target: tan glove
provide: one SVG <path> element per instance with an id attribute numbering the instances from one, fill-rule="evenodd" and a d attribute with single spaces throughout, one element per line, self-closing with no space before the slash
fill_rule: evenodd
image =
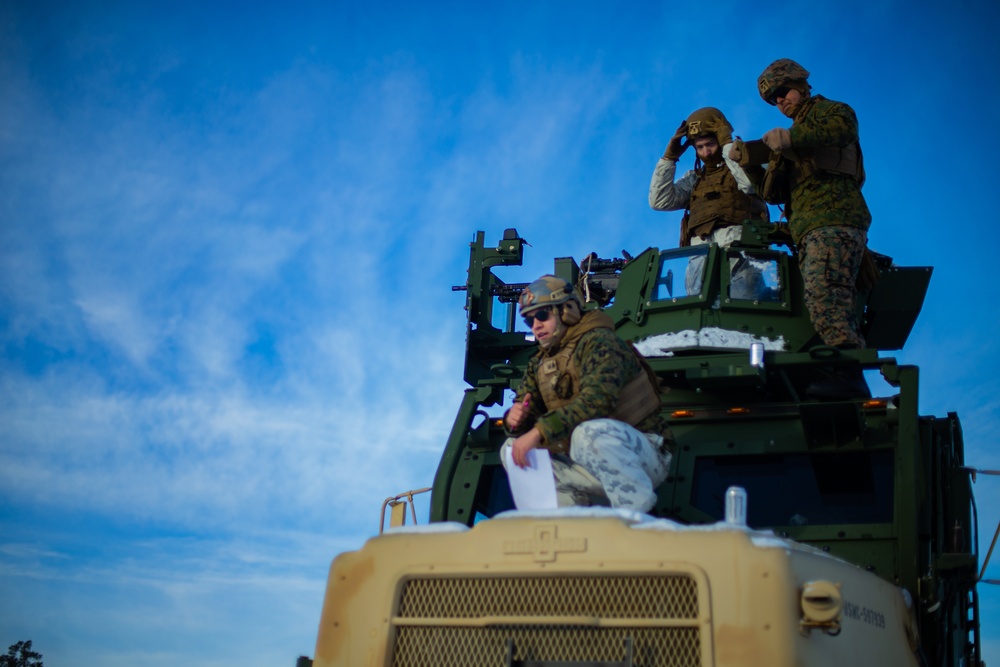
<path id="1" fill-rule="evenodd" d="M 742 166 L 746 166 L 743 162 L 745 155 L 745 143 L 740 137 L 736 137 L 732 143 L 732 145 L 729 151 L 729 159 Z"/>
<path id="2" fill-rule="evenodd" d="M 765 133 L 762 138 L 765 144 L 774 152 L 779 153 L 786 149 L 791 147 L 792 143 L 789 130 L 782 128 L 775 128 Z"/>
<path id="3" fill-rule="evenodd" d="M 683 141 L 686 136 L 687 126 L 687 121 L 684 120 L 669 142 L 663 157 L 668 160 L 676 163 L 683 154 L 689 145 Z"/>

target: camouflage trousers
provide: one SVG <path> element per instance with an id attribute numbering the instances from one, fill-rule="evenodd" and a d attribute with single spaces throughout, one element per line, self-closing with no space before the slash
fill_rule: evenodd
<path id="1" fill-rule="evenodd" d="M 581 423 L 573 430 L 570 443 L 570 456 L 552 454 L 552 463 L 559 506 L 573 506 L 608 505 L 646 512 L 655 505 L 657 498 L 655 490 L 667 476 L 671 455 L 662 448 L 663 438 L 656 434 L 645 434 L 623 422 L 611 419 L 595 419 Z M 515 438 L 508 438 L 503 447 L 510 447 Z M 501 461 L 506 461 L 506 456 L 501 451 Z"/>
<path id="2" fill-rule="evenodd" d="M 861 334 L 858 317 L 856 284 L 867 239 L 866 231 L 858 228 L 843 226 L 831 226 L 814 229 L 803 236 L 798 243 L 799 264 L 803 280 L 805 302 L 813 325 L 825 345 L 864 348 L 865 342 Z"/>

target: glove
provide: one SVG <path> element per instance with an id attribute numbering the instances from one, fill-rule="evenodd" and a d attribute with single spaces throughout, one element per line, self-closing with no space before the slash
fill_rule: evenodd
<path id="1" fill-rule="evenodd" d="M 775 128 L 765 133 L 762 138 L 765 144 L 774 152 L 779 153 L 788 148 L 791 147 L 792 143 L 789 130 L 782 128 Z"/>
<path id="2" fill-rule="evenodd" d="M 663 157 L 668 160 L 676 163 L 689 145 L 683 141 L 686 136 L 687 126 L 687 121 L 684 120 L 669 142 Z"/>
<path id="3" fill-rule="evenodd" d="M 747 166 L 741 163 L 743 162 L 745 151 L 745 144 L 740 137 L 736 137 L 730 146 L 728 154 L 728 158 L 733 161 L 742 166 Z"/>

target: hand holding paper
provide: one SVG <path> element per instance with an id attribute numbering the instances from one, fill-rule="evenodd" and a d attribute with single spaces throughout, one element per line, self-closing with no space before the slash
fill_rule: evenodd
<path id="1" fill-rule="evenodd" d="M 515 504 L 518 509 L 555 509 L 558 505 L 552 466 L 548 450 L 544 449 L 534 448 L 526 452 L 527 467 L 522 468 L 513 462 L 513 448 L 504 448 L 503 452 L 506 457 L 506 469 Z"/>

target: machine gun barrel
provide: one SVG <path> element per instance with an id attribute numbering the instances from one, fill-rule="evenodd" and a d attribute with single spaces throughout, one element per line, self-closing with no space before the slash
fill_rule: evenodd
<path id="1" fill-rule="evenodd" d="M 501 303 L 516 302 L 519 298 L 521 293 L 527 288 L 530 283 L 512 283 L 510 284 L 491 284 L 489 291 L 490 296 L 496 296 Z M 457 286 L 452 286 L 452 291 L 468 291 L 468 285 L 459 285 Z"/>
<path id="2" fill-rule="evenodd" d="M 586 273 L 602 273 L 619 272 L 632 258 L 628 253 L 623 251 L 624 258 L 603 259 L 597 256 L 596 252 L 592 252 L 581 260 L 579 265 L 582 271 Z"/>

